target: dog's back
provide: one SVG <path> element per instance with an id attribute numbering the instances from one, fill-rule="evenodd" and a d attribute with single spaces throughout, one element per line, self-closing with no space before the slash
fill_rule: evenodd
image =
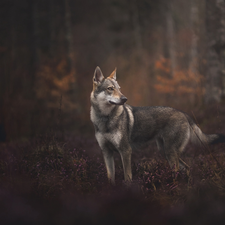
<path id="1" fill-rule="evenodd" d="M 181 129 L 176 126 L 178 124 L 182 124 L 183 128 L 184 128 L 187 123 L 187 120 L 185 116 L 180 112 L 172 108 L 168 107 L 164 107 L 158 106 L 160 107 L 132 107 L 132 111 L 134 119 L 134 123 L 133 130 L 131 137 L 132 142 L 137 143 L 144 143 L 143 144 L 151 139 L 169 135 L 175 132 L 177 132 L 176 129 Z"/>

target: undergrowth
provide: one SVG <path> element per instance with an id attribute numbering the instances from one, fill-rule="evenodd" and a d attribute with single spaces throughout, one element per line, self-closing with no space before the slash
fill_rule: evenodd
<path id="1" fill-rule="evenodd" d="M 166 160 L 152 147 L 143 152 L 133 152 L 132 167 L 133 180 L 130 186 L 123 182 L 123 169 L 119 154 L 115 154 L 116 176 L 116 186 L 110 185 L 107 179 L 105 165 L 98 145 L 94 137 L 87 137 L 76 135 L 69 135 L 64 133 L 59 137 L 53 134 L 45 135 L 25 143 L 0 143 L 0 206 L 2 210 L 0 214 L 1 224 L 77 224 L 81 223 L 86 224 L 224 224 L 225 220 L 225 162 L 224 145 L 218 145 L 208 148 L 203 147 L 189 146 L 182 158 L 190 167 L 189 177 L 184 170 L 176 174 L 176 180 L 172 176 L 172 172 Z M 210 123 L 200 114 L 199 122 L 203 124 L 207 131 L 211 125 L 215 133 L 225 133 L 221 124 L 218 128 L 215 123 Z M 218 109 L 214 107 L 209 110 L 219 116 Z M 225 123 L 224 118 L 220 116 L 220 124 Z M 225 108 L 221 108 L 221 113 L 225 112 Z"/>
<path id="2" fill-rule="evenodd" d="M 24 201 L 32 202 L 27 204 L 33 206 L 34 202 L 38 202 L 41 208 L 35 210 L 42 213 L 42 217 L 38 217 L 40 221 L 44 222 L 49 211 L 42 212 L 42 205 L 47 201 L 53 211 L 53 217 L 49 219 L 53 224 L 59 212 L 60 218 L 55 224 L 61 224 L 69 214 L 69 219 L 67 224 L 73 224 L 73 221 L 85 221 L 89 224 L 93 224 L 108 221 L 108 214 L 112 211 L 118 213 L 116 222 L 122 212 L 117 212 L 118 207 L 113 206 L 118 201 L 127 208 L 124 213 L 126 214 L 129 207 L 136 208 L 137 203 L 142 206 L 146 204 L 146 209 L 152 210 L 153 205 L 160 210 L 156 213 L 157 217 L 158 222 L 165 222 L 169 224 L 173 219 L 173 212 L 177 218 L 176 209 L 181 207 L 182 211 L 177 214 L 187 212 L 192 204 L 200 204 L 199 201 L 203 197 L 206 202 L 205 195 L 211 202 L 217 195 L 216 199 L 225 199 L 225 187 L 224 174 L 225 156 L 222 148 L 209 154 L 201 150 L 196 156 L 196 150 L 190 149 L 186 161 L 191 167 L 189 177 L 184 170 L 176 174 L 177 180 L 173 179 L 171 170 L 166 160 L 157 152 L 153 153 L 150 158 L 141 158 L 138 163 L 132 162 L 133 178 L 133 183 L 129 186 L 123 182 L 123 171 L 121 163 L 116 164 L 116 186 L 111 186 L 107 180 L 105 167 L 102 156 L 94 153 L 92 154 L 84 148 L 84 144 L 85 140 L 79 141 L 75 137 L 76 143 L 61 142 L 54 136 L 42 136 L 27 144 L 2 144 L 0 155 L 0 197 L 2 206 L 10 201 L 2 196 L 7 196 L 12 199 L 16 196 L 20 196 L 23 200 L 19 200 L 20 204 Z M 145 218 L 142 224 L 150 220 L 151 211 L 149 215 L 144 210 Z M 124 221 L 130 221 L 129 224 L 134 224 L 135 219 L 124 218 Z M 19 214 L 23 221 L 27 219 L 26 213 L 23 215 Z M 80 207 L 84 207 L 81 214 L 83 216 L 78 216 Z M 225 211 L 225 201 L 222 201 L 222 207 Z M 139 212 L 140 216 L 136 215 L 139 221 L 143 212 Z M 67 207 L 69 211 L 65 212 L 62 206 Z M 90 216 L 91 220 L 85 220 L 86 215 Z M 12 210 L 11 204 L 8 211 L 13 214 Z M 185 217 L 179 217 L 181 222 Z M 35 217 L 29 218 L 32 222 Z M 131 201 L 127 206 L 127 201 Z M 14 200 L 11 200 L 13 205 Z"/>

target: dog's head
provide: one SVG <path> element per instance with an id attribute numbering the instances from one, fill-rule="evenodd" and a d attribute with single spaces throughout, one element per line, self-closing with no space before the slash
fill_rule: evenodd
<path id="1" fill-rule="evenodd" d="M 98 101 L 99 102 L 104 103 L 110 105 L 123 105 L 127 100 L 127 98 L 121 93 L 119 84 L 117 83 L 116 78 L 116 69 L 112 72 L 110 76 L 106 78 L 104 77 L 102 72 L 100 68 L 98 66 L 95 70 L 93 78 L 93 90 L 92 92 L 94 96 Z"/>

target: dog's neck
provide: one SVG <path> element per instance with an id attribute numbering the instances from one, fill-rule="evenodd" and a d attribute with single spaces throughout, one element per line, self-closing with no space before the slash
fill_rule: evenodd
<path id="1" fill-rule="evenodd" d="M 102 117 L 106 116 L 107 117 L 112 115 L 116 116 L 120 116 L 123 111 L 123 105 L 99 105 L 91 101 L 91 111 L 94 111 L 96 115 L 100 116 L 98 117 Z"/>

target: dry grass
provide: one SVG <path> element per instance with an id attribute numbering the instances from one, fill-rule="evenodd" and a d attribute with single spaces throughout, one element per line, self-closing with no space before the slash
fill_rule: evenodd
<path id="1" fill-rule="evenodd" d="M 224 179 L 225 173 L 224 167 L 225 163 L 224 145 L 218 145 L 208 149 L 189 146 L 186 154 L 182 157 L 191 167 L 189 178 L 184 171 L 177 174 L 177 181 L 172 178 L 171 171 L 167 162 L 153 147 L 144 152 L 134 153 L 132 167 L 134 180 L 130 187 L 123 183 L 123 172 L 120 160 L 116 155 L 116 186 L 112 187 L 107 181 L 105 168 L 101 154 L 95 140 L 91 138 L 65 135 L 66 139 L 62 143 L 53 135 L 38 138 L 25 144 L 11 143 L 0 145 L 0 203 L 2 210 L 0 217 L 3 222 L 13 224 L 61 224 L 73 224 L 77 222 L 83 222 L 87 224 L 147 224 L 151 223 L 158 224 L 217 224 L 225 221 L 225 183 Z M 207 122 L 204 128 L 207 129 Z"/>

